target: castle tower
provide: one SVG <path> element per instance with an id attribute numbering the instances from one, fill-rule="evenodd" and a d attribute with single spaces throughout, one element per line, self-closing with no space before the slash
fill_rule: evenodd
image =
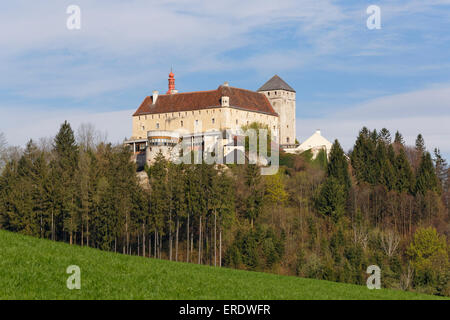
<path id="1" fill-rule="evenodd" d="M 169 73 L 168 84 L 168 92 L 167 90 L 166 94 L 173 94 L 178 92 L 175 88 L 175 81 L 174 74 L 171 69 L 170 75 Z"/>
<path id="2" fill-rule="evenodd" d="M 281 146 L 294 145 L 296 140 L 296 124 L 295 120 L 296 114 L 296 91 L 277 75 L 275 75 L 261 87 L 258 91 L 266 96 L 274 109 L 279 115 L 278 131 L 279 135 L 279 143 Z"/>

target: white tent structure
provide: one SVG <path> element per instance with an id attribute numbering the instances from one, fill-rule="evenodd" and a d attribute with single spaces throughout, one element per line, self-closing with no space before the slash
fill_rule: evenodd
<path id="1" fill-rule="evenodd" d="M 315 158 L 321 150 L 325 150 L 328 157 L 332 146 L 332 143 L 322 136 L 320 130 L 316 130 L 316 132 L 302 143 L 298 147 L 289 149 L 285 149 L 285 152 L 290 153 L 301 153 L 308 150 L 312 150 L 313 158 Z"/>

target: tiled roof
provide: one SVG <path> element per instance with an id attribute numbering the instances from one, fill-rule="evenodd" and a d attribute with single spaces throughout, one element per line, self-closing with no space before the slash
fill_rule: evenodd
<path id="1" fill-rule="evenodd" d="M 292 92 L 296 91 L 290 86 L 282 79 L 277 75 L 275 75 L 260 88 L 259 87 L 258 91 L 263 91 L 280 90 L 284 90 Z"/>
<path id="2" fill-rule="evenodd" d="M 221 106 L 221 96 L 229 96 L 229 103 L 230 107 L 245 110 L 273 115 L 277 115 L 270 103 L 265 95 L 253 91 L 226 86 L 219 86 L 217 90 L 180 93 L 172 94 L 159 95 L 155 104 L 152 104 L 153 96 L 146 97 L 133 116 L 162 113 L 189 111 L 212 108 Z"/>

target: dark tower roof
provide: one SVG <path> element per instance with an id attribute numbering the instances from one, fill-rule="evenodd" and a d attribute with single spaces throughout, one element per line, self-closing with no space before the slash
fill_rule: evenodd
<path id="1" fill-rule="evenodd" d="M 284 90 L 292 92 L 296 92 L 296 91 L 277 75 L 275 75 L 261 87 L 257 90 L 259 91 L 263 91 L 280 90 Z"/>

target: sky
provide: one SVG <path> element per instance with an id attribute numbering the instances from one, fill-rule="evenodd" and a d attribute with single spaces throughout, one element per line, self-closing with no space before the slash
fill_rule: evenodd
<path id="1" fill-rule="evenodd" d="M 276 73 L 297 91 L 297 140 L 304 141 L 318 128 L 329 141 L 338 139 L 347 151 L 351 149 L 359 130 L 364 126 L 373 129 L 388 128 L 393 134 L 399 129 L 408 144 L 412 144 L 419 133 L 424 136 L 427 148 L 431 151 L 437 146 L 449 160 L 450 156 L 450 29 L 450 0 L 302 0 L 270 1 L 262 0 L 230 1 L 201 0 L 117 1 L 58 0 L 24 1 L 3 1 L 0 5 L 0 132 L 4 133 L 9 144 L 22 146 L 30 139 L 48 138 L 54 135 L 63 121 L 67 119 L 75 130 L 83 123 L 91 123 L 112 142 L 119 142 L 131 135 L 131 116 L 145 97 L 155 90 L 166 92 L 168 74 L 172 67 L 176 78 L 176 88 L 181 92 L 215 89 L 227 80 L 231 86 L 256 90 Z M 78 5 L 81 10 L 81 29 L 70 31 L 67 27 L 69 5 Z M 381 8 L 381 28 L 370 30 L 365 23 L 369 17 L 366 11 L 371 4 Z"/>

